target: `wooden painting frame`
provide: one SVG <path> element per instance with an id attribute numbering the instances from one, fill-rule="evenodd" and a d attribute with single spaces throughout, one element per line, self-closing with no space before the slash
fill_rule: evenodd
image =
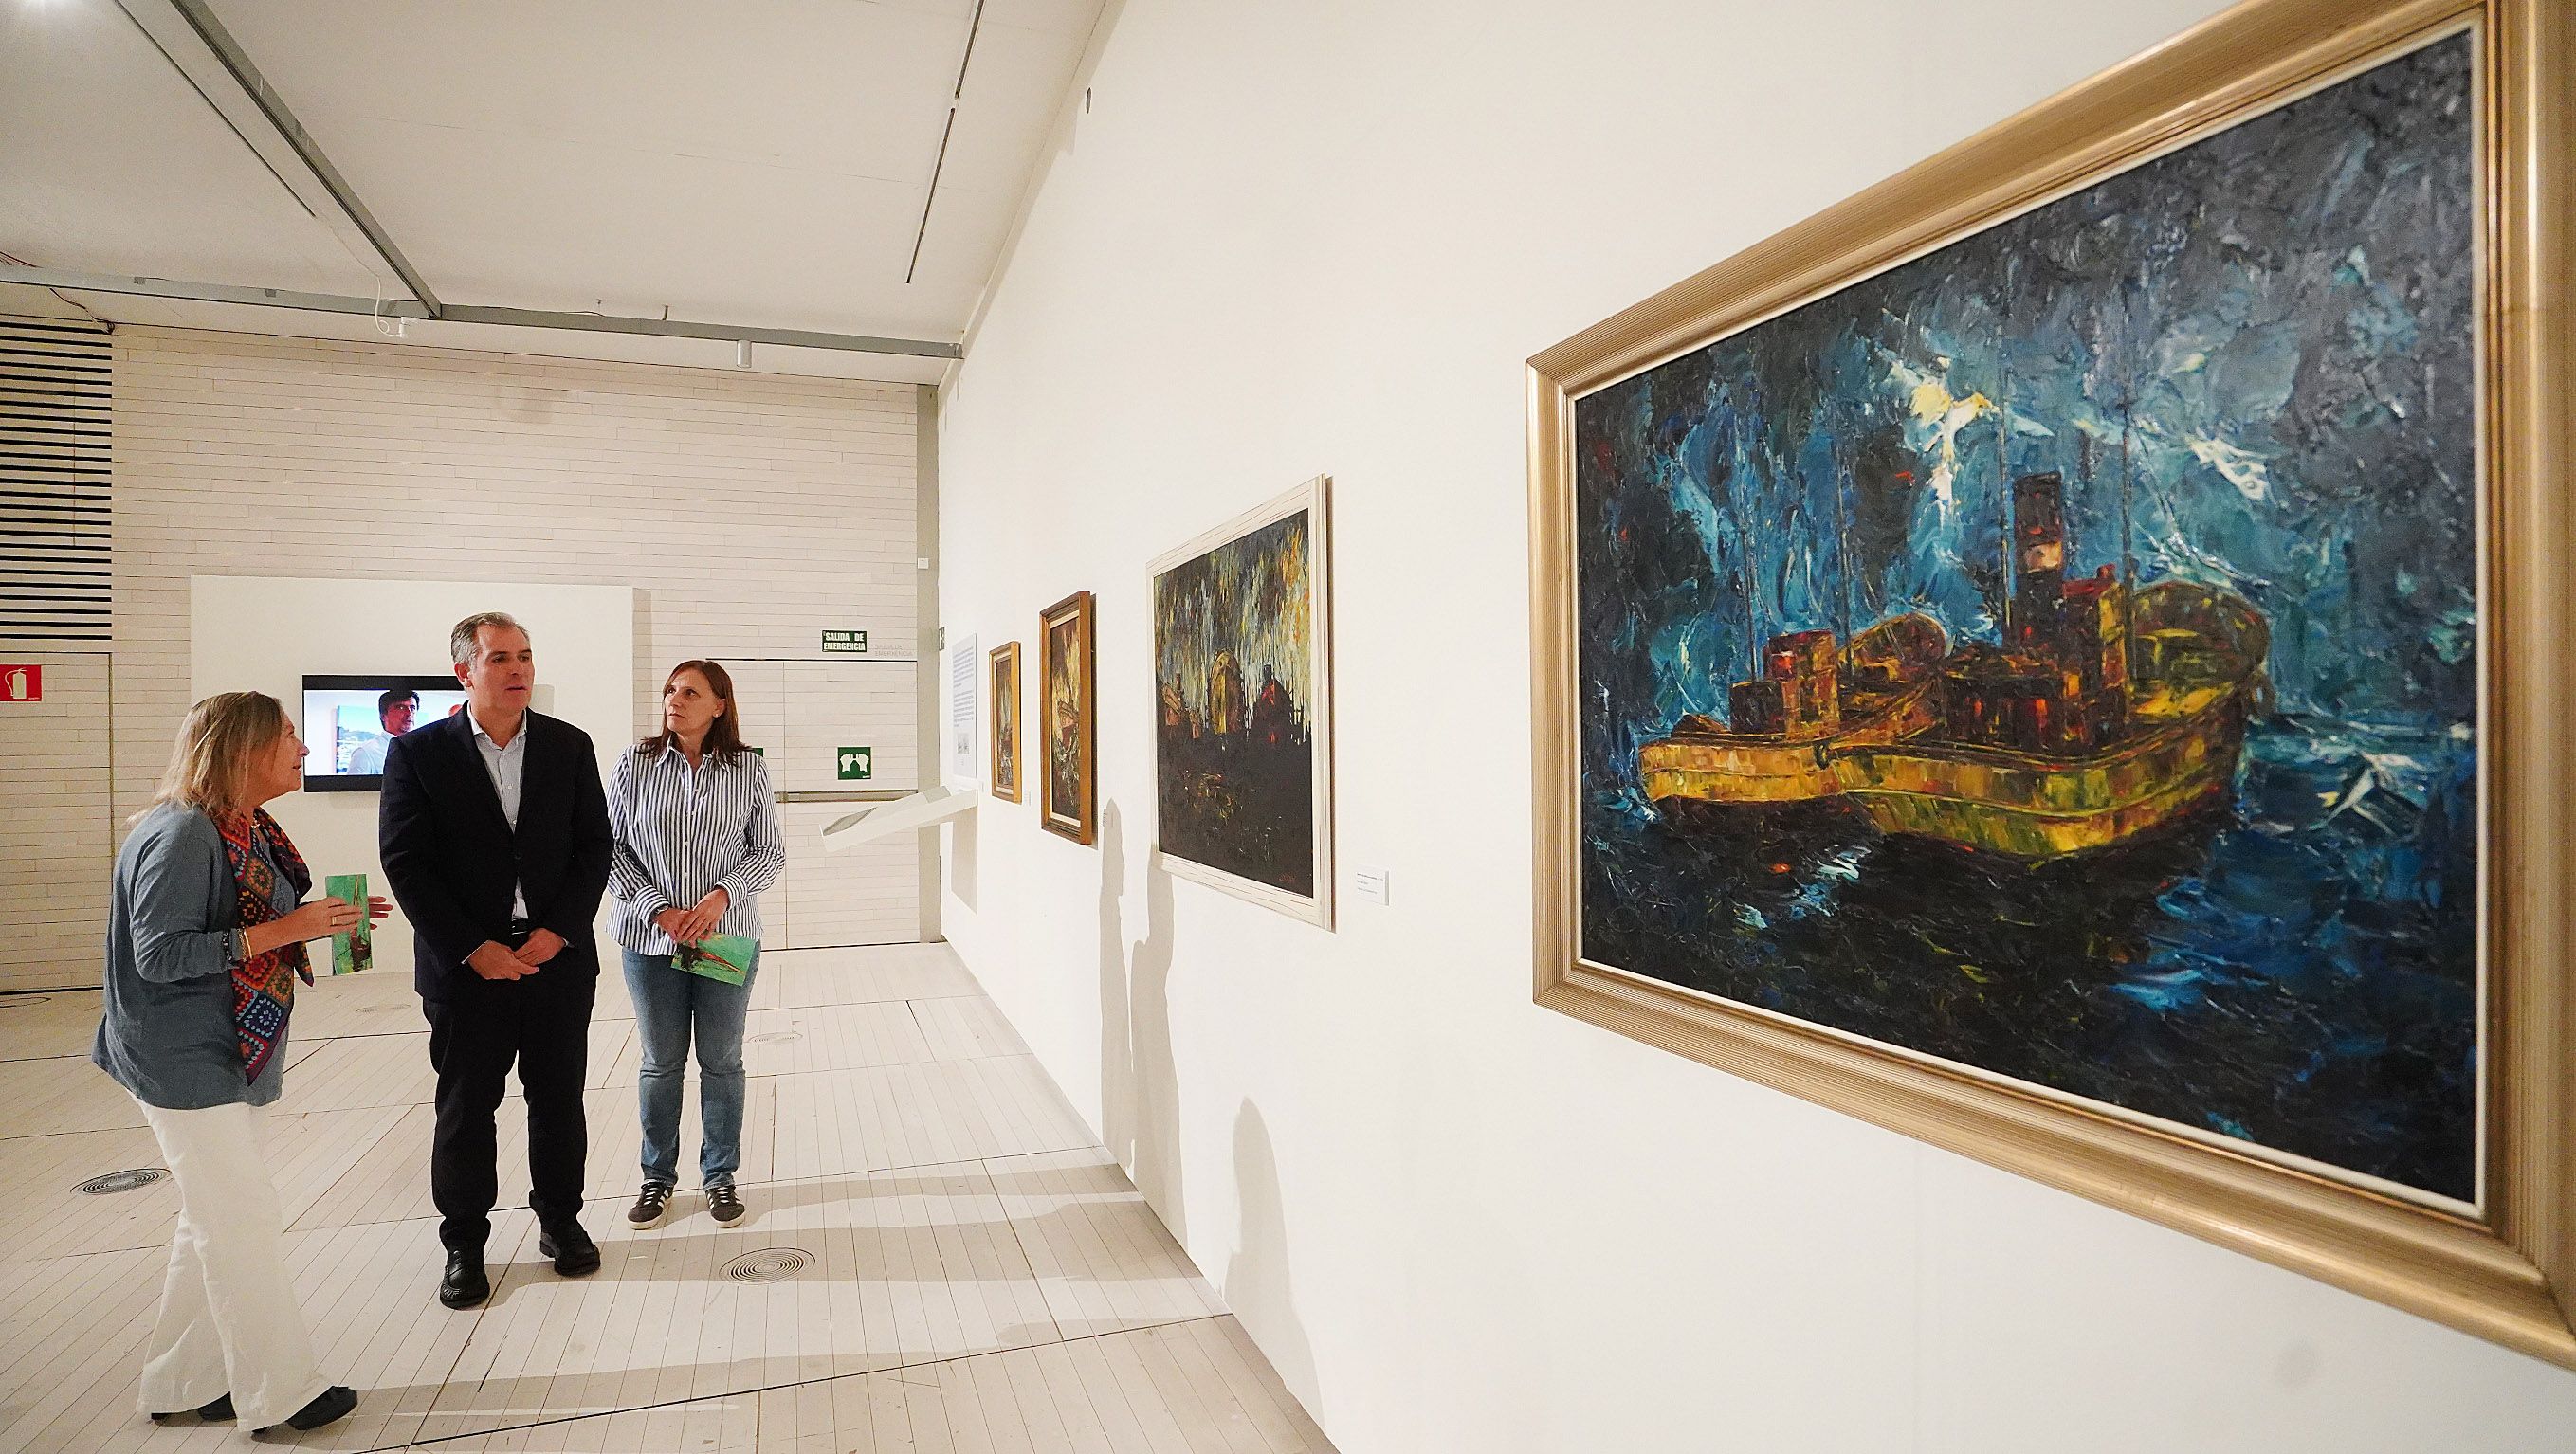
<path id="1" fill-rule="evenodd" d="M 1328 930 L 1335 925 L 1332 762 L 1330 477 L 1319 475 L 1157 556 L 1147 567 L 1148 591 L 1163 574 L 1264 528 L 1303 512 L 1309 521 L 1305 545 L 1313 677 L 1306 701 L 1310 738 L 1313 845 L 1309 868 L 1314 892 L 1304 895 L 1165 850 L 1160 797 L 1163 751 L 1158 731 L 1153 766 L 1158 799 L 1153 844 L 1156 862 L 1177 877 L 1207 886 Z"/>
<path id="2" fill-rule="evenodd" d="M 2571 374 L 2569 124 L 2576 107 L 2576 13 L 2555 0 L 2249 0 L 1532 357 L 1527 376 L 1533 654 L 1535 1000 L 1543 1006 L 2548 1360 L 2576 1368 L 2569 1301 L 2576 1277 L 2576 1001 L 2576 858 L 2566 846 L 2576 827 L 2576 745 L 2562 727 L 2576 712 L 2576 492 L 2568 491 Z M 2142 1120 L 1582 958 L 1573 431 L 1575 399 L 2219 130 L 2434 37 L 2466 28 L 2476 33 L 2473 93 L 2482 134 L 2476 283 L 2480 320 L 2484 651 L 2479 722 L 2484 791 L 2482 1197 L 2472 1215 L 2433 1207 L 2179 1134 Z"/>
<path id="3" fill-rule="evenodd" d="M 1059 800 L 1052 763 L 1042 765 L 1040 784 L 1041 825 L 1051 832 L 1086 846 L 1093 844 L 1097 828 L 1096 687 L 1095 618 L 1094 593 L 1080 590 L 1040 612 L 1037 649 L 1041 667 L 1041 720 L 1046 721 L 1056 697 L 1056 669 L 1049 634 L 1060 625 L 1074 634 L 1079 679 L 1073 689 L 1077 762 L 1081 779 L 1075 801 L 1069 804 Z"/>
<path id="4" fill-rule="evenodd" d="M 992 649 L 988 656 L 990 761 L 988 790 L 996 799 L 1016 803 L 1024 801 L 1023 766 L 1025 762 L 1022 671 L 1020 642 L 1012 641 Z"/>

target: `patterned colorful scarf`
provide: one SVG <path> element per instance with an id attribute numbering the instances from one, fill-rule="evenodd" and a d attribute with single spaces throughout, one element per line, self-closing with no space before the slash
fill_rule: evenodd
<path id="1" fill-rule="evenodd" d="M 234 1017 L 247 1080 L 256 1081 L 285 1033 L 298 975 L 309 986 L 313 981 L 305 946 L 297 941 L 247 959 L 233 969 Z M 298 900 L 311 889 L 311 873 L 281 827 L 264 809 L 215 817 L 236 884 L 240 927 L 244 930 L 282 918 L 275 906 L 276 871 L 257 849 L 257 840 L 264 837 Z"/>

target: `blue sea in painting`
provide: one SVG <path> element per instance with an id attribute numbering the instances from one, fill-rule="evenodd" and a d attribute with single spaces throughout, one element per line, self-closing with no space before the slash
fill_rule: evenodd
<path id="1" fill-rule="evenodd" d="M 1586 957 L 1720 996 L 2454 1199 L 2476 1195 L 2478 569 L 2471 42 L 2449 38 L 1585 397 L 1574 407 Z M 2035 850 L 1982 812 L 1996 762 L 2075 767 L 2148 752 L 2192 792 L 2128 808 L 2097 842 Z M 1656 743 L 1802 743 L 1800 791 L 1747 805 L 1649 776 Z M 1860 661 L 1854 633 L 1910 615 L 1945 656 L 1896 665 Z M 1905 750 L 1874 760 L 1851 724 L 1912 683 Z M 2156 591 L 2199 614 L 2149 618 Z M 2220 646 L 2248 653 L 2227 678 Z"/>

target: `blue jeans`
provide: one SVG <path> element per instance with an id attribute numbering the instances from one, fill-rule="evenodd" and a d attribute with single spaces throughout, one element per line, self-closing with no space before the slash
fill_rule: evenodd
<path id="1" fill-rule="evenodd" d="M 694 1038 L 700 1072 L 702 1124 L 701 1183 L 708 1187 L 732 1184 L 740 1161 L 740 1137 L 745 1101 L 743 1035 L 752 979 L 737 987 L 672 967 L 670 956 L 645 954 L 626 950 L 623 966 L 636 1013 L 642 1065 L 639 1087 L 643 1179 L 668 1188 L 677 1184 L 684 1067 Z M 749 968 L 756 979 L 757 957 Z"/>

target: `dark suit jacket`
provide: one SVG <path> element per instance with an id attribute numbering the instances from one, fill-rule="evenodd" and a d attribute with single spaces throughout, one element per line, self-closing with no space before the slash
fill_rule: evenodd
<path id="1" fill-rule="evenodd" d="M 539 974 L 596 974 L 599 968 L 592 924 L 610 872 L 614 844 L 590 737 L 569 724 L 529 710 L 522 730 L 527 737 L 518 823 L 514 834 L 474 739 L 468 710 L 391 741 L 382 773 L 379 827 L 380 856 L 389 887 L 415 931 L 415 988 L 424 998 L 441 999 L 475 975 L 464 961 L 485 941 L 508 943 L 514 884 L 523 889 L 531 922 L 562 937 L 566 946 Z"/>

